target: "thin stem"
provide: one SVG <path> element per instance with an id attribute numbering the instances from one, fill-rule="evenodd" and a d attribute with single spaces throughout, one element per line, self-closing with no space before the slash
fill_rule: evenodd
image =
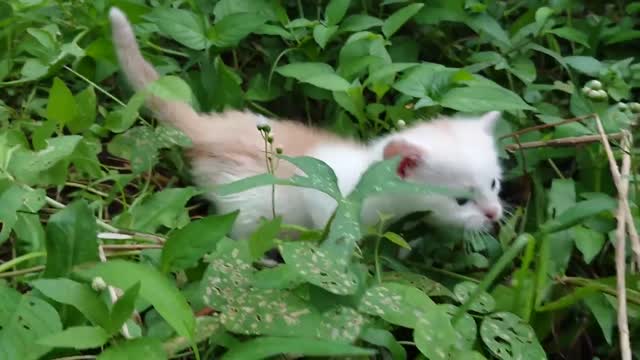
<path id="1" fill-rule="evenodd" d="M 109 284 L 107 287 L 112 303 L 116 303 L 118 299 L 118 296 L 114 287 Z M 125 321 L 121 328 L 121 333 L 124 338 L 128 339 L 132 338 L 131 334 L 130 334 L 128 326 Z M 107 258 L 105 254 L 104 249 L 101 243 L 98 247 L 98 251 L 99 257 L 101 262 L 107 262 Z"/>
<path id="2" fill-rule="evenodd" d="M 23 262 L 36 258 L 42 257 L 46 257 L 46 252 L 33 252 L 17 257 L 13 258 L 13 259 L 2 264 L 0 264 L 0 273 L 3 273 L 9 269 L 13 268 L 17 265 Z"/>
<path id="3" fill-rule="evenodd" d="M 0 278 L 11 278 L 22 275 L 43 271 L 45 267 L 44 265 L 40 265 L 33 267 L 19 270 L 11 271 L 0 273 Z"/>
<path id="4" fill-rule="evenodd" d="M 381 266 L 380 267 L 379 254 L 379 249 L 381 241 L 382 236 L 380 234 L 376 234 L 376 238 L 374 252 L 374 262 L 375 266 L 376 278 L 378 283 L 382 283 Z"/>

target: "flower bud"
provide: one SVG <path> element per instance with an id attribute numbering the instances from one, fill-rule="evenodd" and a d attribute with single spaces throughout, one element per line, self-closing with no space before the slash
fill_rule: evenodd
<path id="1" fill-rule="evenodd" d="M 96 277 L 94 278 L 93 279 L 91 285 L 94 290 L 100 292 L 98 291 L 102 291 L 107 288 L 107 284 L 106 283 L 102 277 Z"/>
<path id="2" fill-rule="evenodd" d="M 593 79 L 595 80 L 589 80 L 591 81 L 587 82 L 586 87 L 587 87 L 594 90 L 601 90 L 602 88 L 602 84 L 600 81 Z"/>
<path id="3" fill-rule="evenodd" d="M 636 102 L 634 102 L 629 104 L 629 109 L 630 109 L 632 113 L 640 113 L 640 103 Z"/>

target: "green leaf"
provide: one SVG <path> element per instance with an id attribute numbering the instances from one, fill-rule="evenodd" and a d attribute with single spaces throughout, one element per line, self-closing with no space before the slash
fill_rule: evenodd
<path id="1" fill-rule="evenodd" d="M 207 37 L 216 47 L 231 47 L 235 46 L 246 37 L 260 28 L 265 23 L 267 19 L 256 13 L 235 13 L 224 17 L 208 30 Z"/>
<path id="2" fill-rule="evenodd" d="M 506 312 L 498 312 L 485 317 L 481 325 L 480 331 L 481 337 L 485 345 L 494 356 L 501 360 L 522 359 L 530 360 L 539 359 L 546 359 L 546 355 L 533 330 L 528 324 L 514 314 Z"/>
<path id="3" fill-rule="evenodd" d="M 571 67 L 578 71 L 590 76 L 597 77 L 604 66 L 598 60 L 592 57 L 586 56 L 568 56 L 564 57 L 564 61 Z"/>
<path id="4" fill-rule="evenodd" d="M 204 255 L 216 249 L 218 243 L 223 237 L 229 233 L 236 219 L 238 211 L 227 214 L 210 216 L 191 222 L 186 226 L 171 233 L 162 250 L 162 269 L 164 272 L 182 270 L 189 268 L 197 264 L 198 260 Z"/>
<path id="5" fill-rule="evenodd" d="M 185 188 L 169 188 L 155 193 L 145 200 L 131 207 L 127 213 L 128 217 L 120 217 L 116 219 L 116 223 L 138 231 L 154 232 L 161 226 L 165 226 L 169 228 L 176 228 L 184 226 L 189 222 L 187 211 L 185 208 L 187 201 L 194 196 L 200 193 L 195 187 L 187 187 Z"/>
<path id="6" fill-rule="evenodd" d="M 492 312 L 495 308 L 495 300 L 488 293 L 483 291 L 475 299 L 475 301 L 470 304 L 469 309 L 473 311 L 485 314 Z M 454 293 L 457 299 L 460 303 L 464 303 L 468 300 L 470 296 L 477 288 L 477 284 L 467 281 L 457 283 L 454 288 Z"/>
<path id="7" fill-rule="evenodd" d="M 203 21 L 197 17 L 195 13 L 185 10 L 174 8 L 155 7 L 149 14 L 143 16 L 157 26 L 161 34 L 171 38 L 185 46 L 195 50 L 202 50 L 209 46 Z"/>
<path id="8" fill-rule="evenodd" d="M 479 33 L 483 32 L 487 34 L 491 37 L 496 40 L 503 45 L 510 46 L 511 44 L 508 34 L 504 30 L 501 26 L 494 18 L 490 16 L 485 13 L 483 13 L 470 18 L 470 21 L 468 22 L 469 26 Z"/>
<path id="9" fill-rule="evenodd" d="M 154 95 L 167 100 L 180 101 L 189 103 L 191 99 L 191 89 L 187 83 L 179 77 L 171 75 L 164 75 L 148 85 L 147 89 Z"/>
<path id="10" fill-rule="evenodd" d="M 312 339 L 289 337 L 262 337 L 256 339 L 250 340 L 233 347 L 220 358 L 223 360 L 255 360 L 267 358 L 280 354 L 297 354 L 301 356 L 370 356 L 376 353 L 375 351 L 346 344 L 337 343 L 332 341 L 325 341 Z"/>
<path id="11" fill-rule="evenodd" d="M 398 10 L 388 17 L 384 22 L 382 27 L 382 31 L 386 38 L 389 38 L 397 31 L 410 19 L 421 10 L 424 5 L 423 3 L 415 3 Z"/>
<path id="12" fill-rule="evenodd" d="M 608 344 L 612 345 L 613 332 L 616 322 L 616 311 L 607 300 L 604 294 L 600 293 L 596 293 L 584 299 L 584 301 L 587 306 L 596 319 Z"/>
<path id="13" fill-rule="evenodd" d="M 402 346 L 394 337 L 392 333 L 386 330 L 373 328 L 365 328 L 360 337 L 363 340 L 374 345 L 384 347 L 388 349 L 392 356 L 393 360 L 404 360 L 407 358 L 406 351 Z"/>
<path id="14" fill-rule="evenodd" d="M 321 88 L 333 91 L 346 91 L 350 86 L 348 82 L 343 78 L 336 74 L 331 66 L 325 63 L 304 62 L 306 63 L 295 63 L 282 66 L 277 68 L 276 71 L 283 76 L 294 78 L 303 83 L 308 83 Z"/>
<path id="15" fill-rule="evenodd" d="M 128 130 L 124 133 L 116 135 L 107 146 L 108 151 L 114 155 L 125 159 L 129 159 L 133 173 L 138 174 L 150 170 L 154 166 L 158 159 L 158 151 L 161 145 L 155 132 L 146 126 L 137 126 Z"/>
<path id="16" fill-rule="evenodd" d="M 38 339 L 49 334 L 58 332 L 63 328 L 58 314 L 54 308 L 47 302 L 30 294 L 24 295 L 0 283 L 0 359 L 40 360 L 52 348 L 35 343 Z"/>
<path id="17" fill-rule="evenodd" d="M 589 218 L 597 215 L 603 212 L 608 212 L 612 211 L 616 208 L 617 204 L 615 199 L 605 196 L 601 196 L 579 202 L 569 208 L 560 214 L 554 219 L 549 220 L 541 225 L 539 231 L 547 234 L 563 230 L 571 227 Z"/>
<path id="18" fill-rule="evenodd" d="M 385 272 L 383 275 L 383 280 L 398 283 L 409 285 L 419 289 L 429 296 L 444 296 L 453 299 L 457 299 L 451 291 L 443 285 L 420 274 L 409 272 Z"/>
<path id="19" fill-rule="evenodd" d="M 262 257 L 265 252 L 275 247 L 275 239 L 280 232 L 282 221 L 282 217 L 276 217 L 275 219 L 263 222 L 251 235 L 249 239 L 249 249 L 252 259 L 256 260 Z"/>
<path id="20" fill-rule="evenodd" d="M 333 34 L 335 34 L 338 29 L 338 26 L 333 26 L 327 27 L 321 24 L 319 24 L 314 27 L 313 34 L 314 39 L 319 46 L 324 49 L 327 43 L 330 39 Z"/>
<path id="21" fill-rule="evenodd" d="M 157 360 L 166 360 L 168 355 L 166 351 L 164 350 L 161 342 L 157 339 L 150 337 L 144 337 L 131 340 L 125 342 L 121 342 L 113 346 L 111 346 L 99 355 L 95 360 L 129 360 L 134 359 Z"/>
<path id="22" fill-rule="evenodd" d="M 77 112 L 77 106 L 76 101 L 72 94 L 63 81 L 56 77 L 53 82 L 53 84 L 49 92 L 49 97 L 47 105 L 47 118 L 63 125 L 73 121 Z"/>
<path id="23" fill-rule="evenodd" d="M 0 179 L 0 205 L 0 222 L 2 222 L 2 229 L 0 232 L 0 244 L 7 240 L 13 228 L 19 220 L 19 213 L 18 211 L 24 208 L 30 212 L 37 212 L 41 206 L 29 208 L 29 199 L 34 196 L 38 196 L 44 198 L 45 195 L 42 190 L 38 190 L 26 189 L 14 183 L 7 179 Z"/>
<path id="24" fill-rule="evenodd" d="M 373 27 L 382 26 L 384 22 L 378 18 L 369 15 L 359 14 L 354 14 L 344 19 L 341 24 L 340 29 L 343 32 L 357 32 L 361 31 L 366 30 Z"/>
<path id="25" fill-rule="evenodd" d="M 350 4 L 350 0 L 331 0 L 327 6 L 325 12 L 325 17 L 326 21 L 329 26 L 336 25 L 342 20 L 346 13 Z"/>
<path id="26" fill-rule="evenodd" d="M 603 233 L 579 225 L 574 227 L 571 229 L 574 239 L 575 244 L 579 251 L 582 253 L 585 263 L 590 264 L 591 262 L 600 252 L 605 243 L 605 237 Z"/>
<path id="27" fill-rule="evenodd" d="M 140 283 L 137 282 L 126 290 L 122 296 L 117 301 L 112 308 L 109 325 L 105 329 L 112 335 L 116 334 L 120 329 L 124 323 L 128 320 L 135 309 L 135 302 L 138 296 L 140 288 Z"/>
<path id="28" fill-rule="evenodd" d="M 86 130 L 95 123 L 96 117 L 96 110 L 97 102 L 95 92 L 93 86 L 89 86 L 75 96 L 75 102 L 77 105 L 77 112 L 75 117 L 70 121 L 66 123 L 66 125 L 72 133 L 79 133 Z"/>
<path id="29" fill-rule="evenodd" d="M 144 93 L 136 93 L 128 102 L 125 107 L 109 113 L 105 120 L 105 127 L 115 133 L 120 133 L 129 129 L 134 123 L 138 116 L 138 111 L 145 101 L 145 97 Z"/>
<path id="30" fill-rule="evenodd" d="M 52 278 L 66 276 L 71 272 L 74 266 L 91 262 L 98 261 L 98 249 L 96 220 L 92 211 L 85 200 L 77 200 L 50 217 L 46 227 L 46 237 L 47 261 L 43 277 Z"/>
<path id="31" fill-rule="evenodd" d="M 435 303 L 426 295 L 422 291 L 410 286 L 390 282 L 372 286 L 365 293 L 360 300 L 358 307 L 358 311 L 368 314 L 379 317 L 392 324 L 398 325 L 409 328 L 415 328 L 418 322 L 422 319 L 424 314 L 436 311 Z"/>
<path id="32" fill-rule="evenodd" d="M 406 249 L 407 249 L 411 250 L 411 246 L 399 235 L 395 233 L 391 232 L 388 232 L 384 233 L 383 237 L 389 240 L 397 245 Z"/>
<path id="33" fill-rule="evenodd" d="M 174 285 L 161 273 L 150 266 L 121 260 L 109 260 L 111 261 L 97 264 L 93 269 L 80 271 L 80 273 L 91 278 L 98 276 L 102 277 L 107 283 L 122 289 L 130 288 L 139 281 L 140 285 L 140 297 L 153 305 L 155 309 L 176 331 L 180 335 L 192 341 L 195 324 L 195 319 L 192 311 L 184 297 Z"/>
<path id="34" fill-rule="evenodd" d="M 332 293 L 340 295 L 353 294 L 358 288 L 358 279 L 347 267 L 347 262 L 342 259 L 335 259 L 328 251 L 318 248 L 313 244 L 302 242 L 288 242 L 280 245 L 280 251 L 284 259 L 286 264 L 291 266 L 296 272 L 308 282 L 319 286 Z"/>
<path id="35" fill-rule="evenodd" d="M 440 100 L 440 105 L 456 110 L 466 112 L 480 112 L 497 111 L 520 110 L 533 110 L 535 109 L 523 101 L 519 96 L 512 92 L 501 87 L 480 85 L 454 88 L 445 93 Z"/>
<path id="36" fill-rule="evenodd" d="M 61 278 L 56 279 L 38 279 L 31 284 L 46 296 L 57 302 L 73 306 L 95 325 L 107 328 L 109 321 L 108 315 L 109 311 L 103 300 L 88 285 L 79 283 L 69 279 Z"/>
<path id="37" fill-rule="evenodd" d="M 438 306 L 425 312 L 423 316 L 418 319 L 413 335 L 414 341 L 418 349 L 429 359 L 445 360 L 450 359 L 449 354 L 452 346 L 454 345 L 457 339 L 457 333 L 451 324 L 450 317 L 443 309 Z"/>
<path id="38" fill-rule="evenodd" d="M 105 330 L 100 327 L 82 326 L 77 326 L 73 327 L 70 327 L 58 333 L 51 334 L 42 338 L 38 342 L 38 344 L 59 348 L 90 349 L 99 347 L 105 344 L 109 340 L 109 336 Z"/>
<path id="39" fill-rule="evenodd" d="M 19 149 L 13 153 L 9 163 L 9 172 L 13 174 L 18 180 L 27 184 L 36 184 L 47 183 L 50 179 L 46 176 L 48 171 L 58 166 L 63 167 L 66 171 L 66 165 L 69 161 L 69 157 L 72 155 L 82 138 L 83 137 L 74 134 L 69 136 L 60 136 L 46 140 L 46 148 L 40 151 L 34 152 L 23 149 Z"/>
<path id="40" fill-rule="evenodd" d="M 561 27 L 557 28 L 546 31 L 555 35 L 570 41 L 578 43 L 585 46 L 585 47 L 590 48 L 588 35 L 572 27 Z"/>

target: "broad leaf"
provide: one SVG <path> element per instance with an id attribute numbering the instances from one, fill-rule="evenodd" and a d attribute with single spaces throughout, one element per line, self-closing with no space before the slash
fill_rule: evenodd
<path id="1" fill-rule="evenodd" d="M 385 37 L 389 38 L 397 31 L 412 17 L 420 11 L 425 4 L 420 3 L 416 3 L 407 6 L 398 10 L 389 16 L 384 22 L 382 27 L 382 31 Z"/>
<path id="2" fill-rule="evenodd" d="M 453 88 L 445 93 L 440 100 L 440 105 L 456 110 L 466 112 L 481 112 L 496 111 L 519 110 L 532 110 L 533 108 L 522 100 L 519 96 L 512 92 L 501 87 L 491 86 L 475 85 L 473 86 Z"/>
<path id="3" fill-rule="evenodd" d="M 167 359 L 167 354 L 159 340 L 152 337 L 145 337 L 122 342 L 108 348 L 97 357 L 97 360 L 127 360 L 134 359 L 157 360 L 163 360 Z"/>
<path id="4" fill-rule="evenodd" d="M 233 347 L 220 358 L 223 360 L 258 360 L 285 353 L 306 356 L 334 356 L 338 357 L 351 356 L 370 356 L 376 353 L 375 351 L 346 344 L 320 340 L 289 337 L 285 338 L 271 337 L 261 337 L 256 339 L 250 340 Z"/>
<path id="5" fill-rule="evenodd" d="M 202 19 L 198 18 L 195 13 L 185 10 L 174 8 L 156 7 L 152 12 L 145 16 L 145 17 L 156 25 L 162 34 L 175 40 L 183 45 L 195 50 L 204 50 L 208 45 L 208 41 Z"/>
<path id="6" fill-rule="evenodd" d="M 90 349 L 99 347 L 105 344 L 109 339 L 109 335 L 102 327 L 79 326 L 74 327 L 70 327 L 61 332 L 48 335 L 42 338 L 38 342 L 38 344 L 59 348 Z"/>
<path id="7" fill-rule="evenodd" d="M 76 101 L 71 92 L 64 83 L 60 79 L 55 77 L 49 93 L 49 98 L 47 106 L 47 118 L 55 121 L 62 125 L 66 124 L 73 121 L 78 111 Z"/>

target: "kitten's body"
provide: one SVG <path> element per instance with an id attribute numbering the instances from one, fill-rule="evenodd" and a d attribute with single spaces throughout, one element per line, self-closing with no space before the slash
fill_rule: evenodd
<path id="1" fill-rule="evenodd" d="M 363 144 L 291 121 L 272 119 L 268 121 L 278 145 L 290 156 L 313 156 L 327 163 L 336 173 L 340 190 L 346 195 L 353 189 L 366 169 L 374 162 L 397 155 L 401 155 L 408 165 L 401 170 L 406 180 L 431 183 L 460 189 L 473 188 L 477 194 L 472 202 L 464 206 L 457 204 L 455 200 L 444 196 L 397 196 L 383 195 L 366 199 L 362 217 L 365 223 L 376 223 L 379 213 L 402 216 L 414 211 L 433 210 L 433 221 L 441 224 L 480 229 L 501 218 L 502 210 L 497 194 L 500 170 L 491 132 L 493 125 L 499 114 L 490 113 L 478 119 L 442 119 L 420 124 L 379 139 L 370 144 Z M 250 112 L 230 111 L 214 114 L 198 114 L 188 104 L 152 97 L 147 100 L 147 105 L 160 119 L 177 127 L 192 139 L 193 146 L 186 154 L 191 160 L 195 180 L 200 186 L 210 187 L 266 172 L 264 141 L 256 127 L 261 117 Z M 319 228 L 325 225 L 335 208 L 336 201 L 320 191 L 287 186 L 276 186 L 275 207 L 286 223 Z M 135 89 L 140 90 L 158 78 L 156 71 L 141 55 L 131 27 L 123 13 L 113 7 L 110 13 L 114 42 L 122 68 Z M 254 231 L 260 217 L 271 217 L 271 187 L 259 187 L 244 192 L 222 197 L 210 192 L 208 197 L 215 202 L 220 212 L 240 211 L 232 236 L 242 238 Z M 288 163 L 280 160 L 276 174 L 280 177 L 288 177 L 300 171 Z"/>

